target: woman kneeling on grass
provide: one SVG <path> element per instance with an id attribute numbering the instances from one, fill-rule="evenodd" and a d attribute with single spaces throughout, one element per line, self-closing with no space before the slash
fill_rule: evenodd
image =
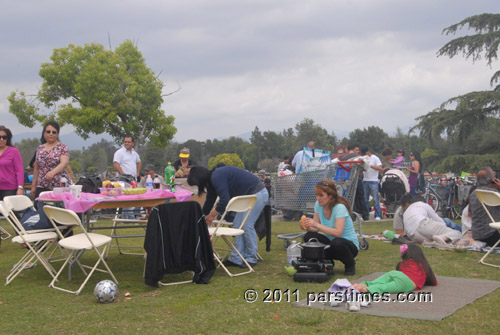
<path id="1" fill-rule="evenodd" d="M 355 275 L 355 257 L 358 255 L 359 245 L 352 218 L 352 214 L 348 200 L 338 195 L 336 186 L 334 182 L 330 180 L 322 180 L 315 186 L 316 200 L 313 218 L 306 218 L 303 222 L 303 228 L 308 231 L 304 237 L 305 243 L 312 238 L 316 238 L 318 242 L 330 245 L 325 251 L 326 258 L 331 260 L 336 259 L 341 261 L 345 266 L 345 275 Z"/>
<path id="2" fill-rule="evenodd" d="M 422 289 L 423 285 L 437 286 L 437 280 L 420 247 L 416 245 L 410 245 L 402 244 L 400 250 L 402 261 L 398 263 L 395 270 L 388 272 L 372 281 L 366 281 L 357 284 L 353 284 L 352 287 L 360 292 L 367 293 L 377 293 L 381 294 L 386 293 L 399 293 Z"/>

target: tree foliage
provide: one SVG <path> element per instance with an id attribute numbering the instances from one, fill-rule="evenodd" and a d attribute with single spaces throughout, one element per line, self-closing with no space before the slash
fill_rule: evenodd
<path id="1" fill-rule="evenodd" d="M 231 154 L 225 153 L 216 156 L 209 159 L 208 166 L 210 170 L 214 168 L 219 163 L 223 163 L 228 166 L 233 166 L 245 169 L 243 162 L 237 154 Z"/>
<path id="2" fill-rule="evenodd" d="M 94 43 L 83 46 L 77 46 L 70 44 L 67 48 L 55 49 L 51 57 L 51 62 L 42 64 L 39 74 L 43 80 L 42 87 L 35 96 L 29 96 L 22 92 L 12 92 L 8 99 L 10 103 L 9 111 L 16 116 L 19 122 L 25 126 L 32 127 L 38 122 L 43 123 L 54 118 L 61 124 L 70 124 L 74 126 L 77 134 L 86 139 L 91 133 L 96 134 L 108 133 L 120 144 L 127 133 L 135 137 L 136 146 L 141 147 L 147 139 L 156 145 L 165 146 L 177 131 L 173 125 L 174 119 L 171 115 L 167 117 L 161 107 L 163 102 L 162 93 L 163 84 L 146 65 L 141 53 L 131 41 L 125 41 L 113 51 L 105 49 L 102 45 Z"/>
<path id="3" fill-rule="evenodd" d="M 476 160 L 483 160 L 479 155 L 500 152 L 498 146 L 494 147 L 490 143 L 497 139 L 498 119 L 500 112 L 500 86 L 496 86 L 490 91 L 479 91 L 467 93 L 449 99 L 438 108 L 416 119 L 418 123 L 414 128 L 420 129 L 420 136 L 427 139 L 439 153 L 440 157 L 451 156 L 439 163 L 439 168 L 445 169 L 455 164 L 454 171 L 458 171 L 465 164 L 469 164 L 474 156 Z M 459 37 L 447 43 L 438 51 L 437 55 L 453 57 L 460 54 L 467 59 L 471 58 L 475 62 L 484 58 L 490 68 L 498 56 L 498 50 L 500 42 L 500 14 L 483 14 L 469 17 L 458 23 L 443 29 L 443 34 L 456 34 L 458 30 L 466 27 L 476 34 Z M 500 77 L 500 71 L 496 71 L 490 80 L 490 83 L 493 87 Z M 490 139 L 485 139 L 485 135 L 491 135 Z M 499 161 L 494 165 L 499 165 Z"/>
<path id="4" fill-rule="evenodd" d="M 369 126 L 368 128 L 360 129 L 356 129 L 349 134 L 349 143 L 359 145 L 361 149 L 361 147 L 365 147 L 370 148 L 372 152 L 376 153 L 380 153 L 385 147 L 389 146 L 389 135 L 385 131 L 380 128 L 376 126 Z"/>

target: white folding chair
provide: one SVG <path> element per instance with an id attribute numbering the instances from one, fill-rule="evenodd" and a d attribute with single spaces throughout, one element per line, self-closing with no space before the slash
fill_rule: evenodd
<path id="1" fill-rule="evenodd" d="M 60 238 L 58 244 L 65 250 L 70 250 L 66 254 L 66 260 L 52 281 L 48 286 L 62 291 L 78 295 L 84 287 L 94 272 L 97 271 L 108 273 L 117 285 L 118 282 L 105 260 L 104 256 L 111 243 L 111 237 L 104 235 L 92 233 L 88 233 L 83 226 L 78 215 L 73 211 L 46 205 L 44 210 L 57 232 Z M 78 290 L 74 291 L 68 290 L 54 285 L 58 279 L 63 270 L 70 262 L 78 264 L 82 271 L 86 276 Z M 79 260 L 81 253 L 86 250 L 94 250 L 99 258 L 93 266 L 82 265 Z M 80 227 L 82 233 L 68 237 L 64 237 L 57 224 L 76 227 Z M 105 269 L 97 268 L 102 261 Z M 85 268 L 90 269 L 89 273 L 85 272 Z M 102 250 L 98 249 L 103 246 Z"/>
<path id="2" fill-rule="evenodd" d="M 496 192 L 487 190 L 482 190 L 478 189 L 475 191 L 477 197 L 491 221 L 489 226 L 495 229 L 500 229 L 500 222 L 496 222 L 487 207 L 488 206 L 500 206 L 500 194 Z M 500 238 L 490 249 L 479 261 L 479 263 L 490 266 L 500 268 L 500 265 L 491 264 L 484 261 L 486 258 L 492 251 L 500 242 Z"/>
<path id="3" fill-rule="evenodd" d="M 220 219 L 214 219 L 212 222 L 212 226 L 217 226 L 219 225 L 224 226 L 231 227 L 233 226 L 233 222 L 232 221 L 228 221 L 227 222 L 226 215 L 222 216 L 221 215 Z M 215 202 L 214 204 L 214 208 L 216 207 L 220 199 L 220 197 L 217 197 Z M 264 259 L 258 252 L 257 254 L 257 258 L 262 261 L 264 261 Z"/>
<path id="4" fill-rule="evenodd" d="M 13 243 L 24 244 L 26 245 L 27 251 L 19 261 L 14 265 L 6 279 L 5 285 L 7 285 L 21 273 L 24 269 L 29 268 L 25 265 L 35 262 L 36 263 L 35 259 L 38 260 L 51 276 L 54 279 L 56 272 L 44 254 L 51 242 L 55 242 L 57 239 L 57 234 L 54 232 L 50 232 L 28 233 L 21 224 L 12 210 L 2 201 L 0 201 L 0 211 L 18 235 L 11 239 Z"/>
<path id="5" fill-rule="evenodd" d="M 251 195 L 233 197 L 226 206 L 226 209 L 215 227 L 209 227 L 209 234 L 211 235 L 214 248 L 214 256 L 219 265 L 223 268 L 230 277 L 238 276 L 254 272 L 255 271 L 237 249 L 233 242 L 234 238 L 245 233 L 243 229 L 245 223 L 257 200 L 257 196 Z M 227 254 L 234 250 L 240 257 L 248 270 L 240 273 L 231 273 L 223 263 L 223 261 Z M 228 212 L 247 212 L 239 228 L 235 228 L 224 226 L 223 223 Z M 225 249 L 226 251 L 225 255 L 221 256 L 218 252 L 215 251 L 215 245 L 219 237 L 226 243 L 229 249 Z"/>
<path id="6" fill-rule="evenodd" d="M 4 199 L 5 204 L 12 210 L 16 212 L 28 210 L 26 209 L 30 208 L 35 210 L 34 205 L 30 198 L 25 195 L 13 195 L 11 196 L 5 196 Z M 55 228 L 49 227 L 51 228 L 32 230 L 25 231 L 30 234 L 31 233 L 37 233 L 41 232 L 50 231 L 55 232 Z"/>

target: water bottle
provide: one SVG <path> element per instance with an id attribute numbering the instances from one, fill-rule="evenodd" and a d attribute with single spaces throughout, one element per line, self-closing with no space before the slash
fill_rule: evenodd
<path id="1" fill-rule="evenodd" d="M 173 166 L 172 167 L 171 162 L 168 162 L 168 164 L 165 168 L 165 172 L 164 170 L 165 176 L 165 181 L 168 187 L 171 191 L 175 191 L 175 170 Z"/>
<path id="2" fill-rule="evenodd" d="M 147 192 L 152 192 L 153 190 L 153 181 L 150 175 L 148 175 L 146 179 L 146 186 Z"/>
<path id="3" fill-rule="evenodd" d="M 288 246 L 287 251 L 287 265 L 291 266 L 292 265 L 292 261 L 297 261 L 297 259 L 301 257 L 301 250 L 296 241 L 292 241 L 292 243 Z"/>
<path id="4" fill-rule="evenodd" d="M 396 232 L 388 230 L 386 230 L 382 232 L 382 234 L 385 238 L 390 239 L 392 240 L 394 237 L 396 233 Z"/>

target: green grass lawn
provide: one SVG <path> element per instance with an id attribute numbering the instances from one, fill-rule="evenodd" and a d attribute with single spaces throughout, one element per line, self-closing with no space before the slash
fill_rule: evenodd
<path id="1" fill-rule="evenodd" d="M 157 288 L 152 288 L 145 285 L 142 277 L 144 262 L 141 256 L 119 255 L 116 249 L 111 250 L 108 263 L 119 281 L 119 300 L 110 304 L 99 304 L 93 296 L 93 288 L 98 281 L 110 277 L 100 273 L 95 274 L 79 296 L 47 288 L 51 278 L 41 266 L 25 271 L 8 286 L 0 285 L 0 334 L 214 334 L 218 333 L 237 334 L 300 334 L 323 333 L 356 334 L 422 334 L 426 333 L 443 334 L 472 332 L 482 334 L 496 334 L 500 325 L 500 321 L 497 317 L 497 305 L 500 300 L 500 289 L 461 309 L 441 322 L 421 321 L 396 318 L 384 318 L 351 313 L 340 313 L 293 307 L 291 302 L 306 297 L 307 292 L 324 292 L 334 280 L 342 277 L 343 265 L 336 264 L 337 273 L 327 284 L 295 283 L 282 267 L 286 264 L 286 251 L 283 246 L 283 241 L 276 238 L 278 234 L 298 231 L 298 223 L 273 222 L 272 252 L 265 252 L 264 239 L 259 245 L 260 254 L 266 259 L 255 267 L 256 273 L 230 279 L 223 270 L 218 270 L 208 285 L 187 284 Z M 481 253 L 423 249 L 436 274 L 446 276 L 500 280 L 500 269 L 477 264 Z M 359 252 L 357 259 L 357 273 L 352 280 L 374 272 L 393 270 L 399 259 L 399 247 L 379 241 L 369 240 L 369 250 Z M 3 282 L 13 264 L 20 258 L 25 250 L 7 240 L 0 246 L 0 276 Z M 267 289 L 298 293 L 289 295 L 290 301 L 263 302 L 264 294 Z M 375 222 L 362 225 L 364 233 L 379 233 L 386 229 L 391 229 L 392 221 Z M 244 302 L 244 292 L 248 289 L 255 289 L 259 295 L 258 301 L 251 303 Z M 75 268 L 73 282 L 69 283 L 65 278 L 61 284 L 76 287 L 82 277 L 79 270 Z M 4 219 L 0 224 L 11 232 Z M 166 276 L 165 280 L 176 279 L 180 276 Z M 492 255 L 490 259 L 500 261 L 500 256 Z M 126 242 L 142 243 L 141 238 Z M 92 258 L 89 253 L 81 259 Z M 130 298 L 125 297 L 126 292 L 130 293 Z"/>

